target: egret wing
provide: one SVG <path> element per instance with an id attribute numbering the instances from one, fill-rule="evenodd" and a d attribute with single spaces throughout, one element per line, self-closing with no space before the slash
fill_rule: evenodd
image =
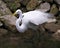
<path id="1" fill-rule="evenodd" d="M 51 20 L 55 17 L 51 14 L 45 13 L 41 14 L 40 14 L 30 19 L 30 22 L 36 24 L 37 25 L 42 24 L 49 21 L 50 20 Z"/>
<path id="2" fill-rule="evenodd" d="M 53 18 L 53 15 L 48 13 L 43 12 L 35 10 L 36 11 L 31 11 L 23 14 L 24 16 L 25 21 L 26 19 L 30 21 L 28 22 L 30 22 L 36 25 L 42 24 L 48 21 L 48 20 Z"/>

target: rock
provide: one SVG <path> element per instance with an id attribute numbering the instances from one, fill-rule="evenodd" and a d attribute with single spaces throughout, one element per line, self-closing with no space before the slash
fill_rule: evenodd
<path id="1" fill-rule="evenodd" d="M 60 25 L 58 24 L 52 23 L 48 23 L 47 25 L 46 23 L 44 27 L 48 30 L 52 32 L 57 32 L 58 29 L 60 29 Z"/>
<path id="2" fill-rule="evenodd" d="M 59 29 L 56 31 L 60 33 L 60 29 Z"/>
<path id="3" fill-rule="evenodd" d="M 1 0 L 0 1 L 0 16 L 5 15 L 13 14 L 11 12 L 7 7 L 5 3 Z"/>
<path id="4" fill-rule="evenodd" d="M 39 9 L 44 12 L 51 10 L 50 9 L 50 4 L 46 2 L 44 3 L 42 3 L 36 8 Z"/>
<path id="5" fill-rule="evenodd" d="M 57 32 L 52 35 L 53 39 L 59 40 L 60 42 L 60 29 L 58 30 L 57 31 Z"/>
<path id="6" fill-rule="evenodd" d="M 56 3 L 60 5 L 60 0 L 55 0 L 53 1 L 58 2 Z"/>
<path id="7" fill-rule="evenodd" d="M 45 0 L 43 1 L 49 2 L 53 2 L 53 0 Z"/>
<path id="8" fill-rule="evenodd" d="M 60 10 L 60 5 L 59 7 L 59 12 Z"/>
<path id="9" fill-rule="evenodd" d="M 42 12 L 47 12 L 47 10 L 45 9 L 40 9 L 36 8 L 36 10 L 38 10 Z"/>
<path id="10" fill-rule="evenodd" d="M 59 9 L 57 7 L 54 3 L 51 8 L 50 13 L 51 13 L 55 15 L 57 14 Z"/>
<path id="11" fill-rule="evenodd" d="M 24 4 L 22 5 L 26 6 L 30 0 L 21 0 L 21 2 L 20 0 L 21 4 Z"/>
<path id="12" fill-rule="evenodd" d="M 60 13 L 56 18 L 60 24 Z"/>
<path id="13" fill-rule="evenodd" d="M 0 28 L 0 36 L 7 34 L 8 30 Z"/>
<path id="14" fill-rule="evenodd" d="M 15 10 L 21 6 L 20 4 L 20 1 L 18 0 L 4 0 L 5 3 L 9 5 L 7 5 L 10 9 L 10 10 L 14 11 L 12 12 L 17 11 Z"/>
<path id="15" fill-rule="evenodd" d="M 0 27 L 4 25 L 2 24 L 4 23 L 0 22 Z"/>
<path id="16" fill-rule="evenodd" d="M 21 9 L 23 13 L 28 11 L 27 10 L 27 9 L 23 7 L 21 8 L 19 9 Z"/>
<path id="17" fill-rule="evenodd" d="M 14 32 L 16 31 L 15 23 L 17 18 L 14 16 L 10 15 L 6 15 L 1 17 L 0 16 L 0 20 L 4 23 L 5 27 L 6 28 L 11 31 Z"/>
<path id="18" fill-rule="evenodd" d="M 60 25 L 60 20 L 58 20 L 57 24 Z M 60 19 L 60 18 L 59 17 L 59 19 Z"/>
<path id="19" fill-rule="evenodd" d="M 37 0 L 31 0 L 27 5 L 27 7 L 26 5 L 27 10 L 32 10 L 36 8 L 36 7 L 39 3 L 39 1 Z"/>

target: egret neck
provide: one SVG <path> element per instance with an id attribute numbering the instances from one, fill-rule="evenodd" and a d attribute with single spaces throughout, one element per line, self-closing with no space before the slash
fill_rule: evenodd
<path id="1" fill-rule="evenodd" d="M 19 32 L 24 32 L 27 28 L 25 25 L 25 24 L 18 25 L 20 24 L 21 20 L 19 17 L 16 22 L 16 27 Z"/>
<path id="2" fill-rule="evenodd" d="M 17 13 L 19 14 L 19 17 L 22 21 L 22 12 Z"/>

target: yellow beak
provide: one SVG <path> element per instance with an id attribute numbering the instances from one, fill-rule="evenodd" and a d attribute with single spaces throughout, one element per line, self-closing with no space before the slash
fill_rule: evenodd
<path id="1" fill-rule="evenodd" d="M 17 12 L 13 13 L 13 16 L 17 15 L 16 14 L 16 13 Z"/>

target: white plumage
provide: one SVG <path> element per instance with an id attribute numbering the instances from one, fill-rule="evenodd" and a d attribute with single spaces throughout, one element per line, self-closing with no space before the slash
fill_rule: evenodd
<path id="1" fill-rule="evenodd" d="M 37 25 L 42 24 L 46 22 L 55 22 L 56 21 L 55 17 L 54 19 L 51 17 L 54 17 L 50 14 L 42 12 L 38 10 L 30 11 L 22 14 L 22 12 L 19 8 L 14 14 L 15 16 L 15 14 L 19 14 L 19 17 L 16 22 L 16 27 L 19 32 L 23 32 L 29 28 L 30 25 L 31 27 L 30 23 Z M 20 22 L 22 22 L 21 26 L 20 24 L 19 26 Z"/>

